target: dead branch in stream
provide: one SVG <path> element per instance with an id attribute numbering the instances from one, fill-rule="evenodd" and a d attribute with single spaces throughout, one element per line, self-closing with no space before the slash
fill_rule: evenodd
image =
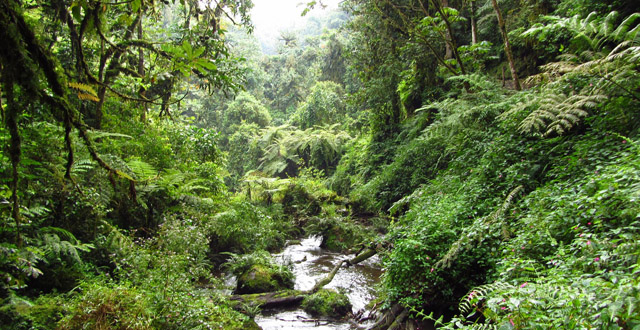
<path id="1" fill-rule="evenodd" d="M 325 278 L 319 280 L 309 292 L 310 293 L 315 293 L 323 287 L 331 282 L 335 276 L 338 270 L 345 264 L 349 265 L 349 266 L 357 264 L 371 257 L 377 253 L 376 249 L 369 248 L 352 259 L 347 260 L 343 260 L 338 263 Z"/>

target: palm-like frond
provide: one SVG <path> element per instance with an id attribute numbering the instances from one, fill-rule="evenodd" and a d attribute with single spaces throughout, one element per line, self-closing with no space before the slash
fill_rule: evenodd
<path id="1" fill-rule="evenodd" d="M 521 123 L 518 129 L 523 133 L 527 134 L 547 136 L 555 134 L 562 135 L 580 124 L 582 119 L 589 114 L 589 110 L 595 107 L 608 98 L 604 95 L 582 95 L 580 94 L 568 96 L 561 93 L 555 94 L 553 90 L 548 90 L 528 103 L 521 105 L 527 107 L 534 102 L 538 102 L 538 108 L 529 114 Z"/>
<path id="2" fill-rule="evenodd" d="M 90 159 L 82 159 L 74 162 L 71 169 L 71 173 L 74 175 L 79 175 L 84 174 L 95 168 L 95 163 Z"/>
<path id="3" fill-rule="evenodd" d="M 573 40 L 589 46 L 574 53 L 563 54 L 558 62 L 550 63 L 541 67 L 542 73 L 529 78 L 528 83 L 545 83 L 541 93 L 531 94 L 527 101 L 520 104 L 502 115 L 502 119 L 520 112 L 530 112 L 519 125 L 520 132 L 539 136 L 562 135 L 580 124 L 593 108 L 607 100 L 605 95 L 614 96 L 622 95 L 640 103 L 640 96 L 636 90 L 628 87 L 628 82 L 640 80 L 640 74 L 637 68 L 640 61 L 640 12 L 627 17 L 618 24 L 619 16 L 616 12 L 612 12 L 601 20 L 593 13 L 583 19 L 576 16 L 570 18 L 546 17 L 552 23 L 545 25 L 539 24 L 526 31 L 522 36 L 529 37 L 539 35 L 562 28 L 569 29 L 574 35 Z M 567 95 L 563 86 L 572 85 L 571 78 L 590 79 L 594 82 L 576 94 Z"/>
<path id="4" fill-rule="evenodd" d="M 279 130 L 279 137 L 275 139 L 273 130 L 265 131 L 265 135 L 260 139 L 262 142 L 271 141 L 269 145 L 263 145 L 263 156 L 261 159 L 260 170 L 270 175 L 279 175 L 283 173 L 291 163 L 298 163 L 301 158 L 305 165 L 315 167 L 319 169 L 324 169 L 336 163 L 342 153 L 345 143 L 352 138 L 347 133 L 340 130 L 339 125 L 335 125 L 309 128 L 305 130 L 294 129 L 290 126 L 286 126 L 284 130 Z"/>
<path id="5" fill-rule="evenodd" d="M 72 233 L 64 229 L 55 227 L 45 227 L 40 229 L 42 250 L 50 261 L 53 258 L 59 258 L 63 255 L 70 257 L 74 262 L 81 263 L 82 261 L 79 255 L 78 251 L 88 252 L 95 247 L 92 245 L 79 242 Z"/>
<path id="6" fill-rule="evenodd" d="M 134 175 L 137 181 L 147 181 L 152 179 L 158 176 L 158 171 L 151 165 L 137 158 L 133 158 L 126 163 L 128 167 Z"/>

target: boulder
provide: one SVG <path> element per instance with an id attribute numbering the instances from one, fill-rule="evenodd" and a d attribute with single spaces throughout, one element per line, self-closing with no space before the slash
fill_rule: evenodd
<path id="1" fill-rule="evenodd" d="M 293 275 L 289 272 L 283 272 L 277 268 L 269 267 L 264 265 L 256 264 L 243 273 L 238 279 L 235 294 L 245 294 L 269 292 L 278 291 L 288 289 L 293 289 L 294 285 Z"/>
<path id="2" fill-rule="evenodd" d="M 352 308 L 351 304 L 348 298 L 345 294 L 329 289 L 321 289 L 317 292 L 308 296 L 303 300 L 302 305 L 303 309 L 308 313 L 314 316 L 323 316 L 333 318 L 342 318 L 351 312 Z"/>

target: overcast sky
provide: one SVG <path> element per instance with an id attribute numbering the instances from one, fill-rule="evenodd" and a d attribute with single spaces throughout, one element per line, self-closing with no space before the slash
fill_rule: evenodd
<path id="1" fill-rule="evenodd" d="M 279 36 L 280 30 L 292 30 L 303 27 L 307 16 L 323 12 L 318 7 L 304 17 L 300 17 L 305 5 L 309 0 L 253 0 L 254 6 L 251 12 L 251 16 L 255 27 L 254 33 L 258 39 L 264 42 L 272 44 L 276 42 Z M 322 0 L 323 4 L 327 5 L 326 10 L 338 8 L 338 4 L 341 0 Z"/>

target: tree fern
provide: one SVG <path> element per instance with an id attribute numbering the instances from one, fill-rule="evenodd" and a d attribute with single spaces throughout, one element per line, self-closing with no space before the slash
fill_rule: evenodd
<path id="1" fill-rule="evenodd" d="M 135 179 L 138 181 L 148 181 L 158 176 L 158 171 L 151 165 L 143 161 L 138 158 L 133 158 L 126 162 L 129 169 L 134 175 Z"/>
<path id="2" fill-rule="evenodd" d="M 70 172 L 74 175 L 80 175 L 85 174 L 95 168 L 95 163 L 90 159 L 82 159 L 74 162 Z"/>
<path id="3" fill-rule="evenodd" d="M 41 247 L 42 251 L 44 251 L 46 258 L 50 260 L 54 258 L 58 259 L 65 255 L 77 263 L 83 263 L 79 255 L 78 251 L 88 252 L 95 247 L 91 244 L 88 244 L 79 242 L 72 233 L 64 229 L 56 227 L 45 227 L 40 229 Z"/>
<path id="4" fill-rule="evenodd" d="M 619 20 L 619 14 L 613 11 L 602 19 L 595 13 L 591 13 L 586 18 L 581 18 L 577 15 L 569 18 L 554 16 L 548 16 L 542 17 L 548 24 L 536 24 L 521 34 L 523 37 L 528 38 L 536 37 L 542 40 L 549 34 L 560 33 L 561 30 L 566 30 L 573 34 L 572 41 L 574 47 L 573 51 L 581 51 L 587 49 L 594 51 L 599 51 L 606 47 L 607 43 L 617 43 L 627 40 L 636 40 L 640 31 L 640 25 L 636 24 L 640 21 L 640 14 L 635 13 L 627 17 L 620 23 L 616 25 Z"/>
<path id="5" fill-rule="evenodd" d="M 616 58 L 611 56 L 619 53 L 621 58 L 629 55 L 620 50 L 635 47 L 640 41 L 640 13 L 636 13 L 627 17 L 616 26 L 619 16 L 616 12 L 611 12 L 604 19 L 600 19 L 593 13 L 583 19 L 576 16 L 571 18 L 549 17 L 545 18 L 551 22 L 546 25 L 536 24 L 521 35 L 526 38 L 537 36 L 542 40 L 546 34 L 558 33 L 560 29 L 566 29 L 573 34 L 572 40 L 573 45 L 568 52 L 560 56 L 560 61 L 547 64 L 541 67 L 543 73 L 529 77 L 529 83 L 536 82 L 553 81 L 565 74 L 576 71 L 584 73 L 603 64 L 601 59 L 608 58 L 608 62 Z M 637 57 L 631 56 L 626 60 L 630 63 L 637 63 Z M 613 66 L 609 71 L 619 69 Z M 637 52 L 630 51 L 639 57 Z"/>
<path id="6" fill-rule="evenodd" d="M 265 130 L 263 137 L 259 139 L 259 145 L 262 145 L 263 151 L 263 155 L 260 161 L 259 169 L 264 172 L 270 175 L 283 175 L 290 165 L 298 164 L 301 159 L 304 166 L 310 166 L 320 169 L 326 169 L 336 163 L 343 151 L 343 145 L 352 138 L 347 133 L 339 129 L 339 125 L 335 125 L 319 127 L 318 126 L 304 130 L 292 129 L 289 125 L 283 129 L 278 129 L 278 137 L 275 136 L 275 129 L 271 130 Z M 265 145 L 268 140 L 269 144 Z"/>
<path id="7" fill-rule="evenodd" d="M 548 136 L 555 134 L 562 135 L 580 124 L 583 118 L 589 114 L 589 110 L 595 107 L 608 98 L 604 95 L 573 95 L 569 96 L 561 93 L 554 93 L 554 90 L 546 90 L 535 97 L 532 101 L 537 103 L 537 109 L 531 112 L 521 123 L 519 127 L 519 131 L 526 134 Z M 524 104 L 526 108 L 532 104 Z"/>

